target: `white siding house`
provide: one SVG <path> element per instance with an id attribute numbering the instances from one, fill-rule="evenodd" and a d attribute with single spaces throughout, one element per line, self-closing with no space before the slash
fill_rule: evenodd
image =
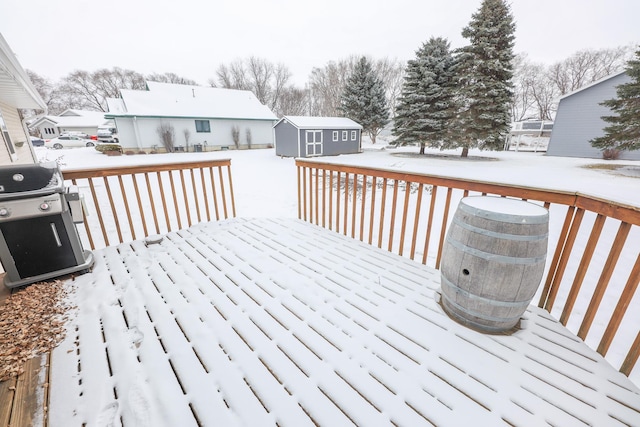
<path id="1" fill-rule="evenodd" d="M 85 133 L 89 135 L 96 135 L 99 126 L 105 125 L 107 121 L 104 116 L 104 112 L 69 109 L 57 116 L 49 115 L 42 116 L 30 123 L 29 126 L 31 130 L 36 132 L 44 139 L 51 139 L 68 132 L 76 132 Z"/>
<path id="2" fill-rule="evenodd" d="M 0 165 L 4 165 L 16 163 L 35 163 L 37 159 L 31 145 L 26 127 L 19 114 L 19 109 L 38 109 L 46 111 L 47 107 L 1 34 L 0 36 Z"/>
<path id="3" fill-rule="evenodd" d="M 590 85 L 563 96 L 560 100 L 546 155 L 553 156 L 595 158 L 602 158 L 602 153 L 600 149 L 592 147 L 589 141 L 596 137 L 604 135 L 604 128 L 608 124 L 600 117 L 612 115 L 612 111 L 607 107 L 599 104 L 606 100 L 616 98 L 616 87 L 621 84 L 627 83 L 632 80 L 624 71 L 600 80 Z M 619 158 L 629 160 L 640 160 L 640 151 L 622 151 Z"/>
<path id="4" fill-rule="evenodd" d="M 152 82 L 147 82 L 147 90 L 121 90 L 121 98 L 107 100 L 109 109 L 106 117 L 115 121 L 120 142 L 124 150 L 163 150 L 164 146 L 158 132 L 161 125 L 170 125 L 174 130 L 174 146 L 177 151 L 206 151 L 237 148 L 231 131 L 236 129 L 239 135 L 238 148 L 270 147 L 274 145 L 272 126 L 278 118 L 249 91 Z"/>

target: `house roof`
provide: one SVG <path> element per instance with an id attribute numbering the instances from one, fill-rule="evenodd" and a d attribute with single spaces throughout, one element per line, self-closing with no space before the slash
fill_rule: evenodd
<path id="1" fill-rule="evenodd" d="M 121 98 L 107 100 L 109 111 L 106 117 L 155 117 L 245 119 L 254 120 L 276 120 L 277 118 L 269 108 L 261 103 L 251 91 L 207 87 L 153 82 L 147 82 L 147 90 L 121 90 Z"/>
<path id="2" fill-rule="evenodd" d="M 47 109 L 47 105 L 42 99 L 33 85 L 25 71 L 19 63 L 3 36 L 0 33 L 0 100 L 16 108 Z"/>
<path id="3" fill-rule="evenodd" d="M 40 117 L 28 126 L 32 128 L 39 126 L 44 122 L 48 122 L 58 127 L 64 127 L 68 128 L 79 127 L 96 127 L 105 123 L 107 120 L 104 112 L 76 110 L 67 110 L 59 116 L 48 115 Z"/>
<path id="4" fill-rule="evenodd" d="M 276 125 L 283 121 L 287 121 L 299 129 L 362 129 L 362 126 L 356 122 L 348 118 L 342 117 L 323 117 L 301 116 L 284 116 Z"/>
<path id="5" fill-rule="evenodd" d="M 66 109 L 66 110 L 59 114 L 59 116 L 82 116 L 86 114 L 84 113 L 88 113 L 88 111 L 73 109 Z"/>
<path id="6" fill-rule="evenodd" d="M 559 100 L 569 97 L 577 93 L 581 92 L 599 84 L 610 79 L 614 78 L 626 73 L 625 69 L 622 71 L 618 72 L 604 77 L 591 83 L 579 88 L 560 97 Z"/>

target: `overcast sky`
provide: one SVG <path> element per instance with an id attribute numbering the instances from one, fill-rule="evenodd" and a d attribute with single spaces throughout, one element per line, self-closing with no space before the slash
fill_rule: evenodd
<path id="1" fill-rule="evenodd" d="M 116 66 L 146 74 L 172 72 L 205 85 L 214 76 L 218 65 L 254 55 L 276 63 L 283 62 L 293 74 L 292 81 L 300 86 L 304 85 L 313 67 L 322 67 L 332 60 L 339 60 L 352 55 L 369 55 L 376 59 L 385 57 L 405 61 L 414 57 L 417 49 L 431 36 L 446 37 L 454 49 L 468 43 L 460 34 L 480 5 L 480 0 L 297 0 L 0 0 L 0 30 L 23 66 L 55 81 L 76 69 L 88 71 Z M 527 53 L 530 60 L 551 64 L 584 49 L 610 48 L 640 43 L 640 0 L 511 0 L 511 9 L 517 24 L 515 53 Z"/>

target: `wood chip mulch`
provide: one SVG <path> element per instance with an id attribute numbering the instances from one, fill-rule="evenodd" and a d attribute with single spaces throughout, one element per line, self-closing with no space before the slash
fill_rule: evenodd
<path id="1" fill-rule="evenodd" d="M 23 372 L 26 361 L 39 354 L 48 352 L 61 342 L 65 335 L 65 325 L 70 307 L 65 287 L 62 281 L 53 281 L 33 284 L 12 294 L 0 306 L 0 381 L 6 380 Z"/>

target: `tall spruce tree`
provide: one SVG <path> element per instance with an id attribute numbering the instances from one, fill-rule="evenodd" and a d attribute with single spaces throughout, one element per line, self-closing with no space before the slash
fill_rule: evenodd
<path id="1" fill-rule="evenodd" d="M 416 59 L 408 61 L 403 89 L 397 105 L 393 133 L 397 138 L 399 145 L 420 143 L 420 154 L 424 154 L 426 145 L 443 149 L 452 146 L 450 126 L 456 112 L 454 67 L 455 61 L 451 52 L 449 42 L 445 39 L 431 37 L 416 53 Z"/>
<path id="2" fill-rule="evenodd" d="M 483 0 L 479 10 L 473 14 L 469 25 L 463 29 L 462 36 L 470 40 L 470 45 L 461 48 L 459 52 L 459 87 L 462 104 L 456 125 L 458 146 L 463 148 L 462 156 L 466 158 L 469 148 L 494 149 L 502 149 L 505 136 L 509 130 L 510 122 L 510 108 L 513 96 L 513 83 L 512 85 L 515 34 L 515 24 L 509 6 L 505 0 Z"/>
<path id="3" fill-rule="evenodd" d="M 384 87 L 382 81 L 375 73 L 369 60 L 364 57 L 362 57 L 355 66 L 353 72 L 349 77 L 341 97 L 340 111 L 349 118 L 357 122 L 363 126 L 363 131 L 369 135 L 373 144 L 375 144 L 377 136 L 382 129 L 389 121 L 389 110 L 386 99 Z"/>
<path id="4" fill-rule="evenodd" d="M 636 51 L 635 58 L 629 61 L 626 68 L 626 73 L 631 77 L 632 81 L 617 86 L 616 91 L 617 97 L 603 102 L 599 105 L 608 106 L 616 115 L 601 117 L 606 122 L 611 124 L 604 128 L 605 135 L 590 140 L 592 146 L 604 150 L 610 148 L 618 150 L 636 150 L 640 149 L 640 49 Z"/>

